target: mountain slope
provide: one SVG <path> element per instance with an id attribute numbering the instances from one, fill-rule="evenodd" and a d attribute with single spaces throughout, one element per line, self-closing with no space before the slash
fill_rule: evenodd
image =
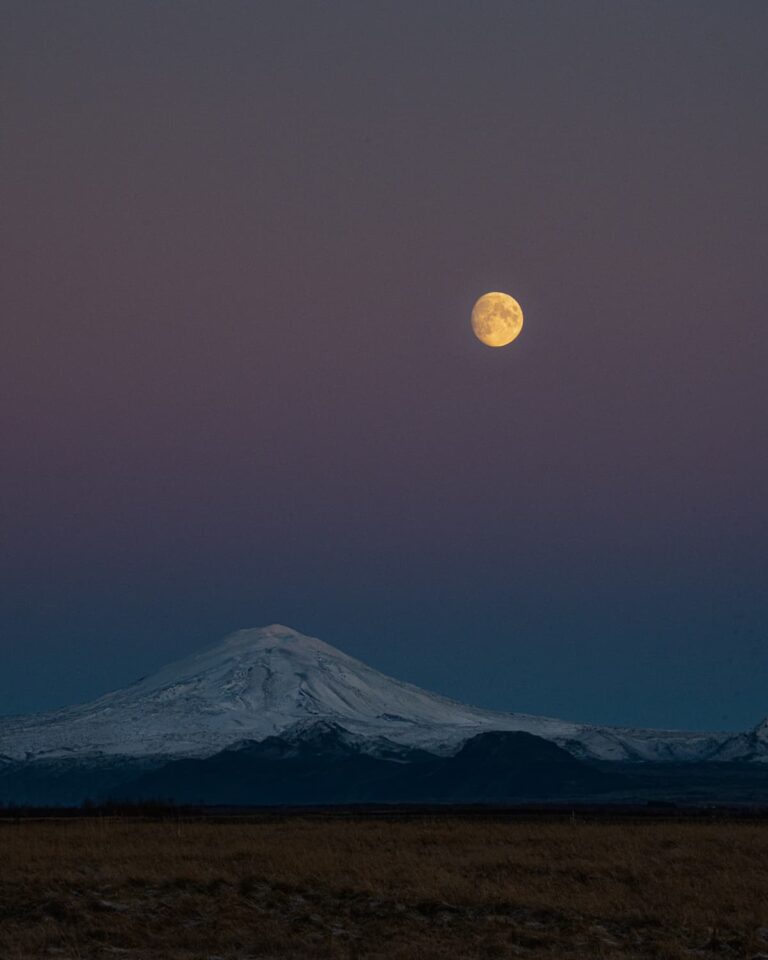
<path id="1" fill-rule="evenodd" d="M 613 760 L 694 760 L 712 755 L 732 738 L 728 735 L 620 729 L 568 722 L 523 714 L 495 712 L 472 707 L 388 677 L 318 639 L 307 637 L 285 626 L 273 625 L 265 628 L 239 631 L 212 648 L 170 664 L 133 685 L 86 704 L 44 714 L 0 719 L 0 761 L 48 760 L 61 758 L 158 757 L 206 757 L 242 740 L 262 740 L 299 725 L 325 720 L 342 725 L 348 733 L 365 738 L 374 756 L 377 737 L 393 743 L 449 755 L 473 735 L 492 730 L 525 731 L 556 742 L 577 757 Z"/>
<path id="2" fill-rule="evenodd" d="M 338 725 L 320 721 L 313 727 L 309 726 L 239 749 L 228 749 L 208 758 L 177 759 L 122 785 L 116 793 L 121 800 L 140 801 L 163 799 L 185 804 L 230 805 L 356 803 L 505 803 L 527 798 L 551 799 L 596 796 L 626 786 L 630 780 L 622 773 L 601 771 L 543 738 L 520 732 L 486 732 L 471 737 L 455 756 L 440 757 L 413 749 L 398 762 L 366 754 L 363 742 Z"/>
<path id="3" fill-rule="evenodd" d="M 303 721 L 326 719 L 342 722 L 348 730 L 369 736 L 384 735 L 398 742 L 421 743 L 446 750 L 479 731 L 517 722 L 568 734 L 576 730 L 575 726 L 519 715 L 519 719 L 467 706 L 386 676 L 320 640 L 307 637 L 287 627 L 274 625 L 260 629 L 239 631 L 212 648 L 173 663 L 130 686 L 83 705 L 43 714 L 0 721 L 0 754 L 14 760 L 89 755 L 208 755 L 242 739 L 262 739 Z"/>
<path id="4" fill-rule="evenodd" d="M 757 762 L 768 763 L 768 717 L 751 730 L 745 733 L 736 734 L 729 737 L 721 743 L 713 754 L 712 759 L 729 762 L 734 761 Z"/>

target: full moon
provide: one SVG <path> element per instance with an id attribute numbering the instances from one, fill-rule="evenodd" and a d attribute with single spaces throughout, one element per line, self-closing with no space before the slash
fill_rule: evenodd
<path id="1" fill-rule="evenodd" d="M 474 334 L 483 343 L 491 347 L 502 347 L 512 342 L 520 334 L 523 324 L 523 312 L 518 302 L 508 294 L 497 292 L 488 292 L 480 297 L 474 305 L 471 316 L 471 321 Z"/>

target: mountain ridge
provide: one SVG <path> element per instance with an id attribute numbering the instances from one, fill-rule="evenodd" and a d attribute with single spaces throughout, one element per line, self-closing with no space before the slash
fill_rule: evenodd
<path id="1" fill-rule="evenodd" d="M 207 758 L 181 758 L 127 780 L 117 791 L 119 800 L 144 802 L 164 799 L 179 804 L 222 805 L 326 804 L 383 802 L 394 803 L 505 803 L 538 796 L 539 800 L 603 795 L 612 790 L 630 787 L 633 781 L 619 770 L 603 771 L 546 740 L 524 732 L 488 731 L 471 736 L 454 755 L 440 757 L 421 750 L 404 748 L 401 760 L 371 755 L 362 742 L 339 725 L 319 721 L 288 735 L 271 737 L 240 750 L 226 750 Z"/>
<path id="2" fill-rule="evenodd" d="M 234 632 L 215 645 L 168 664 L 127 687 L 106 694 L 90 702 L 40 714 L 0 718 L 0 755 L 7 762 L 76 758 L 208 757 L 240 741 L 260 741 L 302 725 L 324 720 L 341 725 L 350 734 L 374 745 L 382 739 L 399 747 L 416 748 L 447 756 L 473 735 L 489 731 L 518 731 L 540 736 L 568 750 L 574 756 L 587 759 L 685 762 L 710 758 L 768 760 L 767 721 L 742 734 L 631 729 L 573 722 L 521 713 L 507 713 L 470 706 L 385 675 L 323 641 L 278 623 Z"/>

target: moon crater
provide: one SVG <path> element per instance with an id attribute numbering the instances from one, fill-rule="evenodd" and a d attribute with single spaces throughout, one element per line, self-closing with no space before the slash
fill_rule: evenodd
<path id="1" fill-rule="evenodd" d="M 472 310 L 471 321 L 474 334 L 481 342 L 491 347 L 502 347 L 512 342 L 520 334 L 523 324 L 523 312 L 518 302 L 508 294 L 497 292 L 488 292 L 478 299 Z"/>

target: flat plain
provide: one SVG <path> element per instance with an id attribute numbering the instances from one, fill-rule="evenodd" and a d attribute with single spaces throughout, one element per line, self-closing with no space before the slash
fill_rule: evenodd
<path id="1" fill-rule="evenodd" d="M 52 820 L 0 819 L 0 956 L 2 960 L 120 958 L 127 960 L 233 960 L 293 958 L 304 960 L 483 960 L 508 957 L 607 960 L 650 957 L 671 960 L 700 957 L 768 958 L 768 822 L 728 821 L 556 819 L 438 814 L 412 818 L 304 816 L 157 820 L 105 817 Z"/>

